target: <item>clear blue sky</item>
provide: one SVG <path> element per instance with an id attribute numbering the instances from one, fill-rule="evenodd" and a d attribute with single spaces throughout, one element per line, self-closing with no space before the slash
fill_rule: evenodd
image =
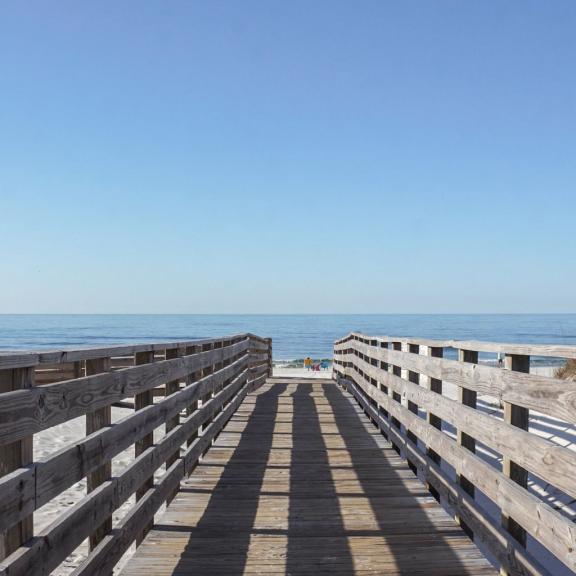
<path id="1" fill-rule="evenodd" d="M 0 312 L 576 312 L 576 1 L 440 0 L 436 1 L 260 0 L 45 2 L 3 2 L 0 11 Z"/>

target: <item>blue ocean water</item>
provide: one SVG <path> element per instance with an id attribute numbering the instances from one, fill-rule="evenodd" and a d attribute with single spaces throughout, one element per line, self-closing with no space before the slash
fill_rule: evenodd
<path id="1" fill-rule="evenodd" d="M 310 355 L 316 358 L 331 357 L 333 341 L 352 331 L 360 331 L 366 334 L 445 339 L 470 339 L 501 342 L 536 343 L 576 345 L 576 314 L 474 315 L 434 315 L 377 314 L 371 315 L 0 315 L 0 349 L 25 349 L 62 348 L 156 341 L 182 340 L 246 332 L 251 332 L 273 338 L 274 357 L 278 360 L 300 358 Z"/>

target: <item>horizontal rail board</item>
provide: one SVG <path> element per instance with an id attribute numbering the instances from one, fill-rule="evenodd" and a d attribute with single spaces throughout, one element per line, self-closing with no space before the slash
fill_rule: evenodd
<path id="1" fill-rule="evenodd" d="M 486 546 L 490 549 L 500 563 L 506 568 L 510 575 L 519 576 L 553 576 L 517 543 L 510 539 L 508 534 L 500 527 L 494 524 L 486 514 L 460 486 L 454 483 L 442 469 L 427 457 L 425 453 L 417 446 L 407 441 L 407 437 L 401 434 L 391 426 L 375 408 L 364 399 L 364 389 L 351 380 L 343 379 L 341 381 L 373 419 L 381 427 L 392 442 L 403 448 L 409 459 L 417 468 L 422 479 L 432 485 L 436 490 L 472 529 L 475 535 Z"/>
<path id="2" fill-rule="evenodd" d="M 383 406 L 391 416 L 395 418 L 450 464 L 457 472 L 465 477 L 481 490 L 525 529 L 572 569 L 576 570 L 576 528 L 573 523 L 544 502 L 489 465 L 472 452 L 459 445 L 446 435 L 379 390 L 359 374 L 349 374 L 346 368 L 345 376 L 364 380 L 362 388 L 365 393 Z"/>
<path id="3" fill-rule="evenodd" d="M 422 409 L 429 411 L 504 455 L 514 459 L 516 463 L 531 471 L 538 476 L 576 498 L 576 452 L 472 408 L 468 407 L 448 398 L 372 365 L 360 359 L 355 359 L 355 364 L 359 366 L 363 372 L 398 393 L 408 400 L 417 404 Z M 378 396 L 377 401 L 383 393 L 375 391 Z"/>
<path id="4" fill-rule="evenodd" d="M 265 350 L 269 347 L 269 340 L 250 333 L 232 335 L 213 338 L 204 338 L 182 341 L 172 341 L 100 347 L 89 347 L 70 350 L 66 349 L 27 351 L 0 351 L 0 370 L 35 366 L 43 364 L 59 364 L 108 357 L 130 356 L 140 352 L 162 352 L 169 350 L 243 340 L 250 337 L 252 347 Z"/>
<path id="5" fill-rule="evenodd" d="M 509 354 L 572 359 L 576 359 L 576 346 L 564 345 L 532 344 L 499 343 L 493 342 L 475 341 L 441 340 L 400 337 L 380 336 L 368 336 L 361 333 L 354 332 L 335 342 L 334 350 L 341 350 L 346 348 L 346 344 L 359 339 L 368 342 L 374 342 L 378 345 L 396 342 L 437 348 L 450 348 L 480 352 Z"/>
<path id="6" fill-rule="evenodd" d="M 181 475 L 190 471 L 246 393 L 262 384 L 271 373 L 271 340 L 250 334 L 239 335 L 179 342 L 166 342 L 76 350 L 0 353 L 0 378 L 10 383 L 29 374 L 31 386 L 23 388 L 5 386 L 0 395 L 0 447 L 9 455 L 24 441 L 31 446 L 34 434 L 84 415 L 93 433 L 35 462 L 31 456 L 14 464 L 0 460 L 0 576 L 46 574 L 54 570 L 87 539 L 94 548 L 112 533 L 112 514 L 135 493 L 137 502 L 129 510 L 149 510 L 150 493 L 158 504 L 172 502 Z M 32 524 L 34 513 L 86 477 L 88 493 L 32 538 Z M 111 425 L 109 420 L 92 427 L 93 415 L 113 406 L 128 408 L 136 411 Z M 133 445 L 136 457 L 117 476 L 111 476 L 112 459 Z M 138 545 L 153 519 L 153 513 L 144 523 L 133 527 L 131 540 Z M 169 469 L 160 484 L 171 489 L 157 491 L 152 479 L 162 465 Z"/>
<path id="7" fill-rule="evenodd" d="M 128 549 L 138 534 L 140 527 L 148 522 L 166 499 L 178 485 L 183 476 L 189 473 L 203 452 L 209 447 L 211 439 L 220 431 L 244 399 L 248 389 L 246 385 L 228 406 L 215 419 L 210 426 L 212 431 L 211 436 L 200 436 L 187 450 L 180 460 L 175 463 L 158 482 L 156 486 L 148 491 L 131 511 L 124 517 L 116 528 L 95 548 L 87 559 L 73 572 L 72 576 L 85 576 L 110 573 L 118 561 Z"/>
<path id="8" fill-rule="evenodd" d="M 40 507 L 115 456 L 194 402 L 224 383 L 229 378 L 246 367 L 249 356 L 245 355 L 225 368 L 207 376 L 158 403 L 147 407 L 63 449 L 47 458 L 4 477 L 0 478 L 0 531 L 6 529 Z"/>
<path id="9" fill-rule="evenodd" d="M 220 407 L 245 385 L 247 372 L 243 371 L 233 382 L 167 435 L 157 444 L 144 451 L 122 474 L 104 483 L 39 534 L 35 537 L 32 545 L 16 552 L 0 565 L 0 571 L 5 570 L 8 576 L 33 576 L 52 571 L 78 546 L 91 534 L 91 527 L 100 525 L 108 516 L 131 496 L 167 459 L 177 449 L 204 423 L 212 417 Z M 202 433 L 211 439 L 214 435 L 214 429 L 210 427 Z"/>
<path id="10" fill-rule="evenodd" d="M 167 382 L 185 377 L 194 372 L 230 358 L 247 350 L 249 345 L 248 339 L 224 348 L 220 348 L 174 359 L 145 364 L 112 372 L 108 372 L 35 388 L 4 393 L 0 405 L 0 445 L 14 442 L 32 434 L 122 400 L 127 397 L 158 387 Z"/>
<path id="11" fill-rule="evenodd" d="M 441 358 L 437 358 L 418 354 L 374 347 L 353 340 L 347 347 L 378 361 L 387 363 L 437 379 L 457 385 L 500 400 L 556 417 L 567 422 L 576 423 L 576 382 L 519 372 L 488 366 Z M 343 355 L 338 355 L 343 361 L 350 361 L 350 357 L 344 360 Z"/>

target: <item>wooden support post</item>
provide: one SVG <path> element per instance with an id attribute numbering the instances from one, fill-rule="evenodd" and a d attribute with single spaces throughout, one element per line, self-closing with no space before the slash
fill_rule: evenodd
<path id="1" fill-rule="evenodd" d="M 25 466 L 33 461 L 33 435 L 21 440 L 0 447 L 0 477 L 4 476 L 21 467 Z M 31 514 L 5 532 L 0 533 L 0 561 L 7 557 L 24 543 L 33 537 L 33 515 Z M 34 367 L 4 370 L 0 370 L 0 393 L 30 388 L 34 387 Z"/>
<path id="2" fill-rule="evenodd" d="M 525 430 L 529 430 L 529 410 L 525 408 L 507 402 L 503 402 L 504 414 L 504 421 L 514 426 Z M 508 457 L 503 457 L 503 474 L 507 476 L 522 487 L 527 488 L 528 482 L 528 471 L 517 464 Z M 529 373 L 530 369 L 530 356 L 524 355 L 507 355 L 505 357 L 505 365 L 506 369 L 520 372 Z M 502 518 L 502 524 L 507 530 L 522 546 L 526 546 L 526 530 L 510 517 L 503 513 Z"/>
<path id="3" fill-rule="evenodd" d="M 430 377 L 426 377 L 428 389 L 433 392 L 442 395 L 442 381 L 438 379 Z M 427 413 L 427 421 L 430 425 L 439 430 L 442 430 L 442 420 L 429 410 Z M 443 358 L 443 348 L 439 347 L 427 347 L 426 354 L 430 357 L 439 358 Z M 439 454 L 432 449 L 428 447 L 427 450 L 428 457 L 439 466 L 441 465 L 441 458 Z M 440 496 L 437 490 L 429 484 L 428 487 L 433 496 L 440 502 Z"/>
<path id="4" fill-rule="evenodd" d="M 267 354 L 268 352 L 268 371 L 267 375 L 270 379 L 273 375 L 273 358 L 272 343 L 272 339 L 267 337 L 266 341 L 268 346 Z"/>
<path id="5" fill-rule="evenodd" d="M 201 371 L 196 371 L 189 375 L 186 380 L 186 386 L 188 386 L 199 380 L 201 377 Z M 186 412 L 186 416 L 188 417 L 194 413 L 198 408 L 198 400 L 196 400 L 187 407 Z M 200 346 L 191 346 L 186 348 L 186 355 L 193 355 L 198 353 L 202 350 Z M 198 431 L 195 431 L 190 437 L 187 442 L 188 448 L 198 437 Z"/>
<path id="6" fill-rule="evenodd" d="M 459 387 L 459 399 L 462 404 L 476 409 L 477 403 L 477 392 L 463 387 Z M 457 431 L 457 443 L 474 453 L 476 445 L 475 438 L 458 429 Z M 458 350 L 459 357 L 459 361 L 470 363 L 478 363 L 478 351 Z M 475 495 L 475 487 L 464 475 L 458 475 L 458 483 L 473 499 Z M 467 525 L 457 515 L 456 518 L 458 522 L 471 539 L 473 539 L 473 533 Z"/>
<path id="7" fill-rule="evenodd" d="M 389 418 L 389 414 L 387 410 L 382 406 L 378 404 L 378 411 L 380 415 L 382 415 L 387 419 Z M 378 388 L 387 396 L 389 396 L 389 390 L 388 386 L 384 385 L 383 383 L 379 383 Z M 382 371 L 388 372 L 389 368 L 389 364 L 380 360 L 379 366 Z M 380 342 L 380 347 L 387 349 L 388 347 L 388 342 Z M 387 434 L 382 428 L 381 431 L 386 438 L 388 438 Z"/>
<path id="8" fill-rule="evenodd" d="M 135 395 L 135 410 L 138 411 L 154 403 L 154 390 L 148 390 Z M 140 440 L 135 443 L 135 456 L 137 457 L 147 449 L 153 445 L 153 432 L 147 434 Z M 147 352 L 139 352 L 135 354 L 134 361 L 135 365 L 140 365 L 154 362 L 154 352 Z M 152 475 L 145 480 L 141 486 L 136 492 L 136 501 L 140 500 L 146 493 L 149 489 L 153 487 L 154 480 Z M 137 546 L 142 542 L 146 535 L 153 525 L 153 520 L 146 525 L 136 539 Z"/>
<path id="9" fill-rule="evenodd" d="M 412 371 L 408 371 L 408 380 L 413 383 L 419 385 L 420 379 L 420 374 Z M 418 416 L 419 412 L 419 408 L 417 404 L 409 400 L 407 403 L 408 410 L 417 416 Z M 420 354 L 420 349 L 419 345 L 408 344 L 408 348 L 407 352 L 415 354 Z M 407 437 L 413 444 L 417 445 L 418 440 L 416 435 L 411 431 L 407 431 Z"/>
<path id="10" fill-rule="evenodd" d="M 214 365 L 210 365 L 202 370 L 202 377 L 208 376 L 213 373 L 214 369 Z M 210 390 L 202 399 L 202 406 L 204 406 L 208 401 L 214 397 L 214 392 Z M 211 417 L 203 424 L 202 429 L 202 433 L 206 430 L 213 421 L 213 417 Z M 215 343 L 211 343 L 203 346 L 203 351 L 209 351 L 215 349 Z M 203 456 L 209 451 L 209 447 L 203 452 Z"/>
<path id="11" fill-rule="evenodd" d="M 392 372 L 395 376 L 400 377 L 402 376 L 402 370 L 400 366 L 391 365 Z M 391 396 L 393 400 L 401 404 L 401 395 L 391 389 Z M 394 351 L 402 351 L 402 346 L 401 342 L 393 342 L 392 344 Z M 394 426 L 399 430 L 401 429 L 401 424 L 396 418 L 392 417 L 391 419 Z"/>
<path id="12" fill-rule="evenodd" d="M 111 406 L 106 406 L 93 412 L 86 414 L 86 435 L 89 435 L 104 427 L 111 425 L 112 419 Z M 108 461 L 87 476 L 87 492 L 90 493 L 103 483 L 111 478 L 111 461 Z M 110 358 L 93 359 L 86 360 L 85 367 L 86 376 L 88 376 L 110 371 L 111 365 Z M 93 550 L 105 536 L 111 532 L 112 528 L 112 519 L 110 516 L 99 526 L 94 531 L 90 536 L 90 549 Z"/>
<path id="13" fill-rule="evenodd" d="M 180 380 L 175 380 L 166 383 L 165 390 L 165 395 L 168 396 L 179 391 L 180 387 Z M 174 417 L 170 418 L 166 421 L 165 428 L 166 435 L 180 424 L 180 415 L 176 414 Z M 166 360 L 175 359 L 184 356 L 184 349 L 173 348 L 171 349 L 166 349 Z M 174 453 L 167 458 L 165 467 L 167 471 L 173 463 L 180 457 L 180 447 Z M 178 490 L 176 489 L 172 494 L 167 497 L 167 505 L 171 502 L 175 496 Z"/>

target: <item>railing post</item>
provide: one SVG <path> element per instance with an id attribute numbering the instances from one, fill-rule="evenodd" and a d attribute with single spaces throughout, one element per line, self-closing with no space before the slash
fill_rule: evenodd
<path id="1" fill-rule="evenodd" d="M 33 461 L 33 436 L 20 440 L 0 447 L 0 477 L 7 475 L 17 469 L 27 465 Z M 33 537 L 33 515 L 31 514 L 14 526 L 0 534 L 0 561 L 7 557 L 26 541 Z M 34 387 L 34 367 L 28 367 L 14 369 L 0 370 L 0 393 L 30 388 Z"/>
<path id="2" fill-rule="evenodd" d="M 402 377 L 402 370 L 400 366 L 394 365 L 388 365 L 394 375 L 400 378 Z M 392 400 L 393 400 L 400 404 L 402 399 L 400 394 L 399 394 L 392 389 L 390 389 L 391 395 Z M 393 350 L 398 351 L 402 351 L 402 346 L 401 342 L 393 342 L 392 344 Z M 392 423 L 396 428 L 397 430 L 401 430 L 401 423 L 394 417 L 391 418 Z"/>
<path id="3" fill-rule="evenodd" d="M 383 415 L 388 422 L 389 416 L 389 412 L 382 406 L 378 404 L 378 412 L 379 416 Z M 389 390 L 388 386 L 379 381 L 378 385 L 378 389 L 387 396 L 389 396 Z M 380 360 L 378 365 L 380 369 L 384 372 L 388 372 L 388 363 Z M 388 347 L 388 342 L 380 342 L 379 347 L 387 349 Z M 386 439 L 389 439 L 387 431 L 380 428 L 381 433 L 385 436 Z M 389 427 L 389 421 L 388 424 Z"/>
<path id="4" fill-rule="evenodd" d="M 504 414 L 504 421 L 511 425 L 525 430 L 529 430 L 529 410 L 525 408 L 507 402 L 503 402 Z M 503 457 L 503 473 L 522 487 L 527 488 L 528 482 L 528 474 L 527 470 L 523 468 L 507 457 Z M 505 369 L 521 372 L 529 373 L 530 369 L 530 356 L 522 355 L 513 355 L 507 354 L 505 357 Z M 522 546 L 526 547 L 526 531 L 512 518 L 505 514 L 502 514 L 502 524 L 507 530 Z"/>
<path id="5" fill-rule="evenodd" d="M 459 400 L 462 404 L 476 409 L 477 403 L 477 392 L 460 386 L 459 389 Z M 475 454 L 476 448 L 475 438 L 458 429 L 457 432 L 457 443 Z M 478 363 L 478 351 L 458 349 L 459 361 L 469 363 Z M 465 492 L 474 498 L 475 494 L 475 486 L 464 475 L 458 475 L 458 482 Z M 456 518 L 461 526 L 471 539 L 473 539 L 473 532 L 457 514 Z"/>
<path id="6" fill-rule="evenodd" d="M 154 403 L 154 390 L 148 390 L 135 395 L 135 411 L 141 410 Z M 145 435 L 142 439 L 136 442 L 135 447 L 135 456 L 137 457 L 147 449 L 153 445 L 153 432 Z M 136 353 L 134 359 L 134 365 L 140 365 L 154 362 L 154 352 L 146 351 Z M 153 476 L 147 478 L 136 492 L 136 501 L 140 500 L 153 485 Z M 136 545 L 139 545 L 153 525 L 153 521 L 150 521 L 143 529 L 136 539 Z"/>
<path id="7" fill-rule="evenodd" d="M 112 425 L 112 411 L 111 406 L 106 406 L 86 415 L 86 435 L 89 435 L 104 427 Z M 111 478 L 111 461 L 109 461 L 87 476 L 87 492 L 90 493 L 103 483 Z M 85 374 L 88 376 L 110 371 L 111 367 L 111 358 L 86 359 L 85 366 Z M 90 543 L 90 549 L 93 550 L 99 543 L 112 529 L 112 518 L 110 517 L 92 532 L 89 539 Z"/>
<path id="8" fill-rule="evenodd" d="M 201 371 L 195 371 L 187 377 L 185 385 L 188 386 L 192 385 L 201 378 Z M 198 410 L 199 406 L 198 400 L 196 400 L 186 407 L 186 416 L 188 417 Z M 197 354 L 201 351 L 201 346 L 191 346 L 186 348 L 185 352 L 185 356 Z M 192 433 L 187 441 L 187 447 L 190 447 L 199 436 L 199 432 L 198 429 Z M 190 467 L 189 475 L 193 472 L 195 465 Z"/>
<path id="9" fill-rule="evenodd" d="M 420 375 L 419 373 L 408 370 L 408 380 L 414 384 L 419 385 L 420 381 Z M 419 408 L 417 404 L 409 400 L 408 399 L 407 406 L 408 410 L 417 416 L 418 416 L 419 412 Z M 419 354 L 420 350 L 419 345 L 412 344 L 408 344 L 407 348 L 407 352 L 414 354 Z M 407 431 L 407 436 L 409 440 L 413 443 L 417 445 L 417 436 L 411 431 Z"/>
<path id="10" fill-rule="evenodd" d="M 442 380 L 426 376 L 427 388 L 431 391 L 436 393 L 442 395 Z M 437 416 L 429 410 L 427 412 L 427 422 L 433 427 L 441 431 L 442 429 L 442 422 L 441 418 Z M 432 347 L 428 346 L 426 352 L 427 356 L 435 358 L 443 358 L 443 348 L 439 347 Z M 441 465 L 441 459 L 440 455 L 427 446 L 427 453 L 430 459 L 439 466 Z M 440 496 L 437 490 L 428 483 L 428 489 L 437 500 L 440 501 Z"/>
<path id="11" fill-rule="evenodd" d="M 266 340 L 268 347 L 267 354 L 268 352 L 268 372 L 267 377 L 269 378 L 273 377 L 273 355 L 272 342 L 272 338 L 266 338 Z"/>
<path id="12" fill-rule="evenodd" d="M 165 354 L 166 360 L 169 360 L 179 358 L 183 356 L 185 351 L 181 348 L 172 348 L 170 349 L 166 349 Z M 175 380 L 166 383 L 165 388 L 165 396 L 169 396 L 174 393 L 178 392 L 180 388 L 180 380 Z M 167 420 L 165 426 L 165 433 L 167 434 L 179 425 L 180 421 L 180 415 L 176 414 L 175 416 Z M 172 455 L 167 458 L 165 466 L 167 471 L 173 463 L 180 457 L 180 448 L 178 448 Z M 176 494 L 177 490 L 167 498 L 167 505 L 171 502 Z"/>
<path id="13" fill-rule="evenodd" d="M 201 375 L 202 378 L 209 375 L 213 373 L 214 365 L 210 365 L 202 370 Z M 213 391 L 209 391 L 202 399 L 202 407 L 209 401 L 213 398 Z M 202 434 L 209 427 L 213 420 L 213 418 L 208 418 L 202 426 Z M 203 345 L 202 350 L 205 351 L 212 351 L 215 347 L 214 343 L 211 343 Z M 210 448 L 205 448 L 207 449 L 203 453 L 204 456 Z"/>

